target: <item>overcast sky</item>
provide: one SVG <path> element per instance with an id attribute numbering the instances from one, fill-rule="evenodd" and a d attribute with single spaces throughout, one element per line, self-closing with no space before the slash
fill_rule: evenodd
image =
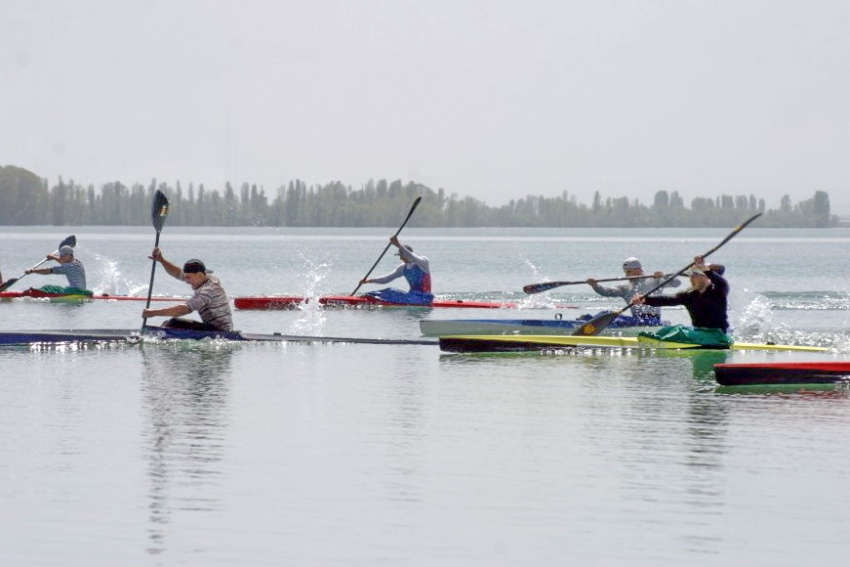
<path id="1" fill-rule="evenodd" d="M 208 187 L 257 182 L 272 196 L 276 187 L 296 177 L 312 184 L 339 181 L 357 188 L 370 179 L 414 181 L 496 205 L 530 194 L 556 195 L 566 190 L 588 204 L 597 189 L 606 197 L 635 196 L 648 203 L 657 190 L 678 190 L 688 204 L 696 195 L 753 194 L 775 207 L 784 193 L 797 202 L 822 189 L 829 192 L 834 212 L 850 214 L 850 1 L 828 0 L 521 0 L 387 0 L 231 0 L 0 0 L 0 165 L 22 166 L 55 183 L 59 177 L 95 187 L 110 181 L 203 183 Z"/>

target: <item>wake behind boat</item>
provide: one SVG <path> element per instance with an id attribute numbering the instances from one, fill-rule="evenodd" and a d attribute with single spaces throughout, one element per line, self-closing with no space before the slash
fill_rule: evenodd
<path id="1" fill-rule="evenodd" d="M 580 348 L 606 348 L 700 350 L 707 349 L 702 345 L 653 340 L 647 337 L 576 336 L 532 335 L 462 335 L 460 336 L 440 336 L 439 341 L 441 350 L 449 352 L 469 353 L 484 352 L 525 352 Z M 830 349 L 820 347 L 750 343 L 735 342 L 728 350 L 762 350 L 824 352 Z"/>
<path id="2" fill-rule="evenodd" d="M 368 296 L 324 296 L 317 298 L 290 296 L 283 296 L 279 297 L 238 297 L 233 300 L 235 308 L 243 310 L 283 310 L 298 309 L 306 304 L 317 301 L 322 307 L 347 308 L 362 308 L 366 309 L 390 307 L 421 308 L 464 308 L 487 309 L 520 309 L 525 306 L 519 303 L 507 302 L 482 302 L 459 300 L 436 300 L 429 304 L 416 304 L 396 303 L 384 301 Z M 573 309 L 578 307 L 567 305 L 556 305 L 555 308 L 566 309 Z"/>
<path id="3" fill-rule="evenodd" d="M 423 320 L 419 322 L 420 329 L 422 336 L 471 335 L 570 335 L 588 320 L 587 318 L 568 320 L 557 318 L 555 319 L 483 319 Z M 616 319 L 609 327 L 613 334 L 624 335 L 635 334 L 639 332 L 654 331 L 667 323 L 662 321 L 660 325 L 634 325 L 634 317 Z"/>
<path id="4" fill-rule="evenodd" d="M 162 340 L 222 340 L 240 342 L 290 342 L 313 343 L 352 343 L 396 345 L 438 345 L 436 340 L 409 340 L 372 338 L 287 335 L 279 333 L 266 334 L 248 333 L 237 331 L 203 331 L 188 329 L 176 329 L 152 326 L 145 326 L 143 330 L 135 329 L 87 329 L 0 331 L 0 345 L 24 345 L 70 343 L 134 343 L 146 338 Z"/>

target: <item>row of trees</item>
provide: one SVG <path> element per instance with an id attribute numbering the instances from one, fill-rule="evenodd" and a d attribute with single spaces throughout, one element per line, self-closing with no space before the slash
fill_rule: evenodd
<path id="1" fill-rule="evenodd" d="M 50 188 L 47 181 L 21 167 L 0 167 L 0 225 L 142 225 L 150 223 L 150 199 L 156 189 L 164 190 L 170 201 L 169 224 L 187 226 L 250 226 L 325 227 L 396 226 L 417 196 L 423 199 L 408 226 L 431 227 L 660 227 L 668 226 L 729 227 L 758 212 L 764 213 L 760 227 L 831 227 L 837 224 L 838 218 L 830 214 L 829 195 L 817 190 L 811 199 L 794 204 L 787 195 L 782 198 L 778 209 L 767 209 L 765 201 L 752 195 L 697 197 L 687 207 L 677 191 L 658 191 L 649 205 L 628 197 L 604 198 L 597 192 L 589 206 L 565 191 L 554 197 L 528 196 L 499 207 L 491 207 L 477 199 L 448 194 L 441 188 L 436 191 L 417 183 L 370 181 L 357 190 L 338 182 L 309 187 L 298 179 L 277 189 L 272 201 L 258 185 L 243 184 L 237 193 L 228 182 L 222 191 L 210 190 L 203 186 L 158 183 L 126 185 L 119 182 L 107 183 L 98 189 L 61 180 Z"/>

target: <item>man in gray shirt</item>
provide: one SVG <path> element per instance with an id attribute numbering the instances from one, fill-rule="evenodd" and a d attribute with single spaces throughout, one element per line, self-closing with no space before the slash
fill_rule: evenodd
<path id="1" fill-rule="evenodd" d="M 29 274 L 33 273 L 45 275 L 50 274 L 61 274 L 66 276 L 69 287 L 79 290 L 87 290 L 85 269 L 80 261 L 75 259 L 73 246 L 65 245 L 60 247 L 58 255 L 48 255 L 47 259 L 56 261 L 60 265 L 52 268 L 27 269 L 24 274 Z"/>
<path id="2" fill-rule="evenodd" d="M 644 294 L 662 283 L 664 276 L 663 272 L 657 271 L 650 277 L 640 278 L 640 276 L 645 276 L 641 263 L 636 257 L 630 257 L 623 262 L 623 269 L 626 277 L 632 277 L 639 278 L 630 280 L 623 284 L 607 288 L 598 284 L 595 279 L 591 278 L 586 281 L 597 294 L 608 297 L 620 297 L 629 304 L 635 296 Z M 661 324 L 660 308 L 643 304 L 639 305 L 632 305 L 631 309 L 632 315 L 635 319 L 634 324 Z M 663 287 L 678 287 L 681 282 L 677 279 L 673 279 Z"/>
<path id="3" fill-rule="evenodd" d="M 194 259 L 187 261 L 182 269 L 164 258 L 159 248 L 154 248 L 151 259 L 159 261 L 170 275 L 191 285 L 195 293 L 185 304 L 161 309 L 144 309 L 142 315 L 144 319 L 160 316 L 173 317 L 163 325 L 163 327 L 218 331 L 233 331 L 232 317 L 228 299 L 225 291 L 216 277 L 209 275 L 213 272 L 207 269 L 202 261 Z M 177 318 L 197 310 L 203 322 Z"/>

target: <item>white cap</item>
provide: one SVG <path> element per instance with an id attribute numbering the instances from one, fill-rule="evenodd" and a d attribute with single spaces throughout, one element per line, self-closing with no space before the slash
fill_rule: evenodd
<path id="1" fill-rule="evenodd" d="M 634 257 L 629 257 L 624 261 L 623 266 L 623 270 L 632 269 L 641 269 L 642 265 L 638 259 Z"/>

